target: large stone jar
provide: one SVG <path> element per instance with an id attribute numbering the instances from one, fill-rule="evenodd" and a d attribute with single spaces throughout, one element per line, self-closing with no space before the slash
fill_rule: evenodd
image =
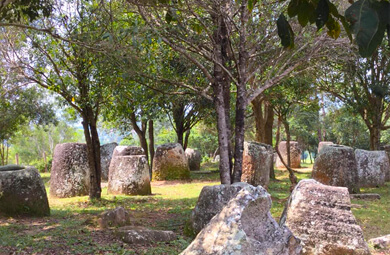
<path id="1" fill-rule="evenodd" d="M 50 196 L 61 198 L 88 195 L 89 193 L 89 165 L 88 161 L 87 148 L 86 144 L 78 143 L 65 143 L 63 144 L 57 144 L 54 151 L 52 165 L 50 184 Z"/>
<path id="2" fill-rule="evenodd" d="M 45 187 L 41 178 L 37 170 L 31 167 L 26 168 L 13 165 L 15 166 L 10 166 L 0 167 L 0 214 L 3 214 L 13 216 L 21 215 L 36 216 L 50 216 L 50 210 Z"/>
<path id="3" fill-rule="evenodd" d="M 291 167 L 294 168 L 299 168 L 302 166 L 300 165 L 301 159 L 301 150 L 297 141 L 290 141 L 290 151 Z M 287 141 L 283 141 L 279 143 L 278 148 L 279 151 L 285 163 L 287 164 Z M 276 167 L 279 168 L 283 168 L 285 167 L 279 157 L 277 157 L 276 162 Z"/>
<path id="4" fill-rule="evenodd" d="M 106 181 L 108 180 L 109 168 L 111 161 L 113 153 L 118 144 L 114 142 L 115 143 L 110 143 L 102 145 L 100 149 L 101 159 L 101 179 Z"/>
<path id="5" fill-rule="evenodd" d="M 160 180 L 190 179 L 190 173 L 188 165 L 188 162 L 183 149 L 181 145 L 177 143 L 171 143 L 169 144 L 165 144 L 157 147 L 155 155 L 153 161 L 153 180 L 159 181 Z"/>
<path id="6" fill-rule="evenodd" d="M 268 187 L 270 176 L 270 171 L 273 167 L 273 150 L 272 146 L 264 144 L 253 142 L 245 142 L 244 147 L 243 160 L 241 181 L 246 182 L 254 186 L 260 185 L 264 187 Z"/>
<path id="7" fill-rule="evenodd" d="M 339 145 L 328 145 L 323 148 L 318 154 L 314 164 L 312 174 L 312 178 L 318 181 L 323 184 L 333 186 L 347 187 L 350 193 L 359 193 L 359 183 L 357 165 L 354 150 L 350 147 Z"/>

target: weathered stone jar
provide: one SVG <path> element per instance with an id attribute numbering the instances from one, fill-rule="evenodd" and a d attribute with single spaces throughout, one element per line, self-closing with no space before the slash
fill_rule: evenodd
<path id="1" fill-rule="evenodd" d="M 179 179 L 184 180 L 190 178 L 190 173 L 188 165 L 188 162 L 183 149 L 181 145 L 177 143 L 171 143 L 169 144 L 165 144 L 157 147 L 155 155 L 153 161 L 153 177 L 152 179 L 157 181 L 162 180 L 172 180 Z"/>
<path id="2" fill-rule="evenodd" d="M 301 150 L 297 141 L 290 141 L 290 151 L 291 167 L 294 168 L 300 168 L 301 156 Z M 285 163 L 287 164 L 287 141 L 283 141 L 279 143 L 278 148 L 279 151 Z M 279 157 L 277 157 L 276 160 L 276 167 L 280 168 L 284 168 L 285 167 L 281 161 Z"/>
<path id="3" fill-rule="evenodd" d="M 117 143 L 109 143 L 101 146 L 101 170 L 102 171 L 101 175 L 101 179 L 106 181 L 107 180 L 108 180 L 109 167 L 111 162 L 112 156 L 115 149 L 118 145 Z"/>
<path id="4" fill-rule="evenodd" d="M 86 144 L 78 143 L 66 143 L 62 144 L 57 144 L 54 151 L 53 158 L 50 182 L 50 196 L 61 198 L 79 196 L 88 195 L 89 191 L 89 167 Z"/>
<path id="5" fill-rule="evenodd" d="M 26 168 L 14 165 L 10 166 L 0 167 L 0 214 L 15 216 L 17 215 L 40 216 L 50 216 L 50 210 L 45 187 L 41 178 L 37 170 L 31 167 Z"/>

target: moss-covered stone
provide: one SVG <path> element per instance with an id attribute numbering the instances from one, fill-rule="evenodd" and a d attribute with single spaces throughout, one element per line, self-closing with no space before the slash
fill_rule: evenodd
<path id="1" fill-rule="evenodd" d="M 180 144 L 176 143 L 177 144 L 165 144 L 157 148 L 153 161 L 153 180 L 181 180 L 190 179 L 190 173 L 188 165 L 188 162 L 183 149 Z"/>
<path id="2" fill-rule="evenodd" d="M 28 167 L 30 168 L 16 170 L 4 171 L 0 171 L 0 213 L 12 216 L 20 215 L 39 216 L 50 216 L 50 211 L 46 191 L 42 180 L 37 170 L 34 168 Z"/>

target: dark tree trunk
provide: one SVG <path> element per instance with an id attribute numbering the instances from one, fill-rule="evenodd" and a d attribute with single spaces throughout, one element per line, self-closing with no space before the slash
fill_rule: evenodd
<path id="1" fill-rule="evenodd" d="M 260 99 L 259 97 L 252 101 L 252 107 L 254 114 L 256 129 L 256 141 L 259 142 L 271 145 L 272 147 L 273 129 L 274 115 L 274 111 L 272 105 L 268 101 L 264 99 Z"/>
<path id="2" fill-rule="evenodd" d="M 370 150 L 379 150 L 380 148 L 380 133 L 381 131 L 379 127 L 371 127 L 369 128 L 370 140 Z"/>
<path id="3" fill-rule="evenodd" d="M 149 160 L 148 146 L 146 138 L 147 126 L 147 122 L 145 121 L 141 121 L 141 127 L 138 126 L 136 116 L 134 112 L 133 111 L 130 115 L 130 118 L 132 126 L 136 133 L 140 141 L 140 144 L 145 153 L 147 160 Z"/>
<path id="4" fill-rule="evenodd" d="M 278 118 L 278 123 L 276 137 L 275 151 L 276 151 L 283 165 L 285 166 L 289 173 L 289 177 L 291 184 L 290 191 L 292 191 L 294 189 L 298 182 L 297 178 L 294 173 L 293 171 L 283 159 L 282 156 L 279 151 L 278 147 L 280 139 L 280 130 L 282 122 L 280 115 Z"/>
<path id="5" fill-rule="evenodd" d="M 290 128 L 289 123 L 285 120 L 284 119 L 283 124 L 285 128 L 286 138 L 287 136 L 286 142 L 287 158 L 287 163 L 288 167 L 291 167 L 291 152 L 290 143 L 291 139 Z"/>
<path id="6" fill-rule="evenodd" d="M 94 115 L 91 106 L 84 109 L 82 115 L 83 119 L 82 123 L 84 131 L 85 141 L 86 139 L 88 159 L 90 170 L 89 177 L 90 175 L 90 182 L 89 199 L 101 199 L 101 175 L 100 152 L 100 143 L 96 123 L 96 119 Z"/>
<path id="7" fill-rule="evenodd" d="M 149 171 L 150 175 L 150 179 L 152 176 L 153 161 L 154 157 L 154 124 L 153 120 L 149 120 L 148 137 L 149 135 L 149 144 L 150 162 L 150 169 Z"/>
<path id="8" fill-rule="evenodd" d="M 191 132 L 189 129 L 188 131 L 186 131 L 184 139 L 184 143 L 183 146 L 184 152 L 188 146 L 189 137 Z"/>

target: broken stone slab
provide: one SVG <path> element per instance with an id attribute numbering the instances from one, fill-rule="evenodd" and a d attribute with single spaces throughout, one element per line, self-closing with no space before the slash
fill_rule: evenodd
<path id="1" fill-rule="evenodd" d="M 222 211 L 213 217 L 209 224 L 199 233 L 195 239 L 181 254 L 184 255 L 230 254 L 271 255 L 277 254 L 282 255 L 290 255 L 301 254 L 301 246 L 298 239 L 296 239 L 287 227 L 280 227 L 270 214 L 271 202 L 270 196 L 265 189 L 260 186 L 256 187 L 249 185 L 238 192 L 236 196 L 222 209 Z"/>
<path id="2" fill-rule="evenodd" d="M 389 249 L 390 247 L 390 235 L 388 235 L 384 236 L 375 238 L 369 240 L 368 243 L 376 249 Z"/>
<path id="3" fill-rule="evenodd" d="M 260 185 L 263 187 L 267 188 L 269 183 L 270 176 L 270 172 L 273 167 L 273 150 L 272 146 L 265 144 L 254 142 L 244 142 L 243 162 L 242 167 L 242 174 L 241 181 L 246 182 L 254 186 Z"/>
<path id="4" fill-rule="evenodd" d="M 328 141 L 321 141 L 320 143 L 319 141 L 318 149 L 317 153 L 318 151 L 318 153 L 325 147 L 329 145 L 333 145 L 335 143 Z"/>
<path id="5" fill-rule="evenodd" d="M 347 187 L 350 194 L 351 193 L 360 193 L 359 180 L 357 165 L 355 157 L 354 149 L 350 147 L 339 145 L 327 145 L 319 152 L 313 166 L 312 178 L 321 183 L 327 185 L 341 187 Z"/>
<path id="6" fill-rule="evenodd" d="M 101 214 L 98 220 L 98 224 L 100 228 L 105 229 L 103 228 L 114 227 L 118 227 L 128 225 L 130 222 L 130 216 L 128 212 L 122 207 L 116 207 L 118 208 L 112 210 L 108 210 L 102 213 Z"/>
<path id="7" fill-rule="evenodd" d="M 224 184 L 211 186 L 204 186 L 200 194 L 196 205 L 192 212 L 190 221 L 191 223 L 193 235 L 197 234 L 209 223 L 212 218 L 222 210 L 224 206 L 226 206 L 231 199 L 235 197 L 240 190 L 250 185 L 242 182 L 240 183 L 235 183 L 231 185 Z"/>
<path id="8" fill-rule="evenodd" d="M 141 155 L 145 155 L 145 153 L 142 147 L 134 146 L 119 146 L 115 147 L 112 157 L 120 156 L 124 156 Z"/>
<path id="9" fill-rule="evenodd" d="M 386 175 L 389 170 L 390 166 L 389 159 L 385 151 L 370 151 L 359 149 L 355 150 L 355 154 L 357 165 L 359 180 L 359 187 L 372 187 L 383 186 L 386 179 Z"/>
<path id="10" fill-rule="evenodd" d="M 37 169 L 30 167 L 19 169 L 22 167 L 9 166 L 0 171 L 0 214 L 3 214 L 13 216 L 21 215 L 34 216 L 50 216 L 50 210 L 47 196 L 44 184 Z M 8 170 L 13 169 L 15 170 Z"/>
<path id="11" fill-rule="evenodd" d="M 303 255 L 309 255 L 313 254 L 320 255 L 338 254 L 349 255 L 369 255 L 370 252 L 364 239 L 361 227 L 357 224 L 356 220 L 351 211 L 351 205 L 348 190 L 344 187 L 335 187 L 322 184 L 312 179 L 300 181 L 293 191 L 288 201 L 280 221 L 280 225 L 288 227 L 296 237 L 302 241 L 303 251 Z"/>
<path id="12" fill-rule="evenodd" d="M 87 152 L 87 145 L 82 143 L 66 143 L 62 144 L 57 144 L 54 150 L 50 180 L 50 195 L 53 197 L 63 198 L 68 197 L 89 195 L 89 182 L 90 182 L 88 157 Z"/>
<path id="13" fill-rule="evenodd" d="M 118 144 L 114 142 L 112 143 L 105 144 L 100 147 L 101 161 L 101 179 L 106 181 L 108 180 L 109 168 L 111 161 L 113 153 Z"/>
<path id="14" fill-rule="evenodd" d="M 362 193 L 358 194 L 350 194 L 350 198 L 352 199 L 365 200 L 380 200 L 381 198 L 382 197 L 378 194 L 374 193 Z"/>
<path id="15" fill-rule="evenodd" d="M 148 228 L 127 226 L 120 228 L 116 231 L 116 235 L 124 242 L 131 244 L 148 244 L 158 242 L 169 242 L 173 241 L 177 239 L 177 237 L 175 233 L 171 231 L 166 231 L 149 229 Z"/>

